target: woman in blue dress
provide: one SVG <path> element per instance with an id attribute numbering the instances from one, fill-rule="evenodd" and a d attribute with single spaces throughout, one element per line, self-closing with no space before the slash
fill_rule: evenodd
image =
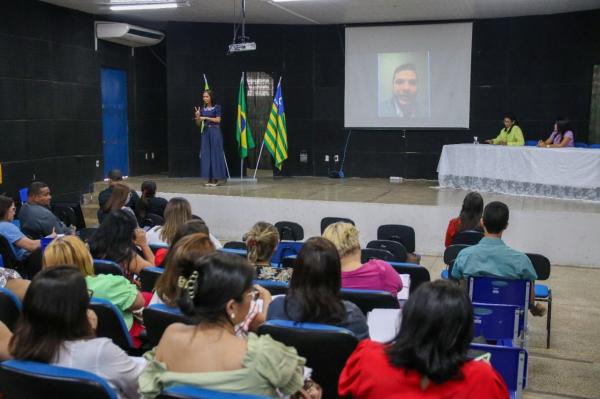
<path id="1" fill-rule="evenodd" d="M 209 178 L 205 186 L 214 187 L 218 185 L 219 179 L 225 179 L 227 174 L 223 149 L 223 140 L 220 127 L 221 117 L 221 106 L 213 103 L 212 90 L 204 90 L 203 97 L 204 107 L 196 107 L 195 117 L 196 123 L 199 127 L 204 120 L 204 129 L 202 133 L 200 154 L 201 172 L 201 177 Z"/>

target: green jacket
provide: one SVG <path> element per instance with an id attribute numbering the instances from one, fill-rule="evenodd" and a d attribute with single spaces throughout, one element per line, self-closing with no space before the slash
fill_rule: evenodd
<path id="1" fill-rule="evenodd" d="M 502 128 L 498 136 L 492 140 L 493 144 L 498 144 L 502 142 L 506 142 L 506 145 L 511 146 L 523 146 L 525 143 L 523 134 L 519 126 L 514 125 L 508 134 L 507 128 Z"/>

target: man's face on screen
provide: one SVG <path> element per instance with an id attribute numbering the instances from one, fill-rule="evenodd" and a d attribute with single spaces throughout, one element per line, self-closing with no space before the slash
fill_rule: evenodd
<path id="1" fill-rule="evenodd" d="M 396 73 L 394 77 L 393 86 L 393 90 L 394 96 L 398 102 L 401 106 L 409 105 L 414 103 L 416 98 L 417 88 L 417 76 L 415 71 L 409 70 L 401 70 Z"/>

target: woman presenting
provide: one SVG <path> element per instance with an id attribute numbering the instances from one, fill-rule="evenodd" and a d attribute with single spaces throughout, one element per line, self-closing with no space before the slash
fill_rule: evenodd
<path id="1" fill-rule="evenodd" d="M 209 178 L 206 187 L 217 187 L 219 179 L 225 179 L 227 176 L 225 160 L 223 149 L 223 140 L 220 127 L 221 117 L 221 106 L 214 104 L 212 90 L 204 90 L 203 95 L 204 107 L 195 107 L 195 120 L 197 125 L 201 126 L 204 121 L 204 129 L 202 133 L 200 154 L 201 170 L 201 177 Z"/>
<path id="2" fill-rule="evenodd" d="M 520 128 L 517 124 L 516 118 L 512 115 L 506 114 L 503 119 L 504 128 L 502 128 L 498 136 L 494 139 L 486 140 L 486 143 L 491 144 L 499 145 L 516 146 L 524 146 L 524 137 L 522 132 Z"/>

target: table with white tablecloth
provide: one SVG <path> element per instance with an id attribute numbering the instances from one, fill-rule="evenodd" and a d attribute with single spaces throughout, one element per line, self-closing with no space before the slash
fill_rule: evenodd
<path id="1" fill-rule="evenodd" d="M 519 195 L 600 201 L 600 150 L 581 148 L 559 148 L 515 147 L 475 144 L 456 144 L 443 147 L 437 170 L 440 187 L 454 188 Z"/>

